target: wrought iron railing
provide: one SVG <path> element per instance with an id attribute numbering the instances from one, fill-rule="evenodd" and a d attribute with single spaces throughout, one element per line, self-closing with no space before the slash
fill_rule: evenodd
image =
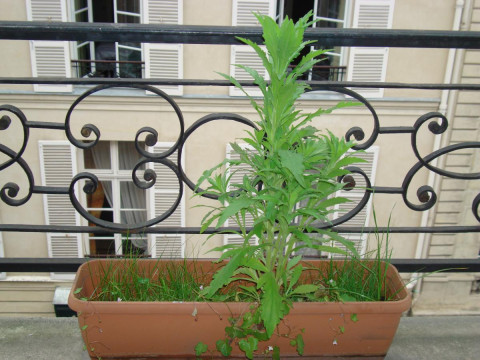
<path id="1" fill-rule="evenodd" d="M 327 224 L 318 226 L 344 233 L 380 232 L 403 233 L 480 233 L 480 224 L 430 227 L 348 227 L 343 225 L 363 209 L 373 193 L 401 195 L 407 207 L 414 211 L 426 211 L 432 208 L 437 200 L 437 194 L 431 186 L 421 186 L 417 192 L 417 199 L 411 202 L 406 196 L 413 177 L 419 170 L 427 170 L 441 176 L 467 181 L 479 181 L 480 173 L 456 173 L 435 167 L 432 162 L 439 157 L 457 150 L 480 148 L 480 142 L 461 142 L 441 148 L 425 156 L 419 155 L 417 135 L 420 129 L 427 126 L 431 134 L 437 135 L 446 131 L 449 125 L 446 117 L 439 112 L 428 113 L 418 118 L 413 126 L 382 126 L 375 110 L 370 102 L 354 90 L 360 88 L 382 88 L 448 90 L 480 90 L 480 84 L 423 84 L 328 81 L 310 81 L 311 90 L 326 90 L 350 96 L 363 104 L 371 114 L 373 121 L 373 129 L 369 135 L 360 127 L 353 127 L 344 135 L 348 139 L 355 139 L 358 143 L 355 149 L 368 149 L 380 134 L 410 134 L 410 145 L 418 162 L 408 171 L 400 187 L 372 185 L 367 175 L 360 168 L 351 168 L 352 172 L 364 179 L 367 188 L 360 202 L 349 212 Z M 2 202 L 10 206 L 26 205 L 34 194 L 67 194 L 77 212 L 95 226 L 71 226 L 24 224 L 0 224 L 0 231 L 13 232 L 74 233 L 108 234 L 140 231 L 144 234 L 200 234 L 200 227 L 162 227 L 156 226 L 171 215 L 181 200 L 181 195 L 163 215 L 139 223 L 131 224 L 109 223 L 94 217 L 82 207 L 73 189 L 79 181 L 86 180 L 85 192 L 92 192 L 98 182 L 94 175 L 84 172 L 75 175 L 69 187 L 52 187 L 39 185 L 23 156 L 32 130 L 40 129 L 64 132 L 72 144 L 82 149 L 94 146 L 101 137 L 99 129 L 94 125 L 84 125 L 81 134 L 86 137 L 94 133 L 94 142 L 79 141 L 72 134 L 68 115 L 64 123 L 31 121 L 17 106 L 9 104 L 0 107 L 3 112 L 13 114 L 19 119 L 23 128 L 23 139 L 18 139 L 22 144 L 19 151 L 14 151 L 0 141 L 0 151 L 8 159 L 0 165 L 0 171 L 14 165 L 20 166 L 28 177 L 28 190 L 25 196 L 18 198 L 20 186 L 13 180 L 3 185 L 0 194 Z M 174 26 L 127 24 L 103 25 L 94 24 L 68 23 L 15 22 L 2 21 L 0 25 L 0 39 L 15 40 L 97 41 L 238 45 L 237 36 L 249 38 L 257 42 L 261 41 L 261 30 L 257 28 L 236 27 Z M 135 184 L 141 188 L 148 188 L 156 182 L 156 174 L 151 170 L 146 170 L 143 180 L 134 175 L 139 167 L 148 162 L 160 163 L 171 169 L 177 177 L 181 193 L 184 185 L 194 190 L 194 184 L 187 174 L 180 161 L 174 162 L 167 157 L 176 151 L 181 156 L 184 143 L 193 132 L 204 124 L 220 119 L 238 122 L 255 128 L 254 122 L 234 113 L 211 114 L 201 118 L 187 128 L 175 99 L 152 86 L 156 85 L 229 86 L 229 82 L 191 79 L 57 78 L 2 77 L 0 84 L 71 84 L 94 85 L 94 87 L 76 99 L 72 107 L 89 95 L 101 90 L 119 86 L 147 90 L 165 99 L 177 114 L 180 127 L 180 133 L 175 143 L 165 154 L 152 154 L 139 147 L 139 136 L 145 137 L 146 145 L 153 145 L 157 140 L 157 131 L 150 127 L 139 129 L 136 138 L 136 146 L 142 157 L 133 170 Z M 480 32 L 418 31 L 396 30 L 330 29 L 316 28 L 306 32 L 306 40 L 318 40 L 326 47 L 338 46 L 448 48 L 480 49 Z M 1 258 L 0 271 L 44 272 L 49 271 L 74 271 L 86 259 L 27 259 Z M 403 272 L 433 271 L 449 267 L 453 271 L 480 271 L 480 259 L 394 259 L 393 263 Z M 480 193 L 471 202 L 471 210 L 475 219 L 480 222 Z M 11 123 L 10 116 L 4 115 L 0 120 L 0 131 L 8 128 Z M 204 233 L 216 233 L 225 230 L 209 228 Z M 254 85 L 247 82 L 243 85 Z"/>
<path id="2" fill-rule="evenodd" d="M 140 78 L 143 72 L 145 61 L 125 61 L 103 60 L 71 60 L 74 72 L 78 78 L 86 77 L 91 78 Z M 120 70 L 119 66 L 125 67 L 129 67 L 130 69 L 126 71 L 122 69 Z"/>

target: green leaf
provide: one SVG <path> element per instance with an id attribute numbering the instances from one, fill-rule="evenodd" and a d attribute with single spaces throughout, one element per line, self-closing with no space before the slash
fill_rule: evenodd
<path id="1" fill-rule="evenodd" d="M 352 313 L 350 316 L 350 318 L 353 322 L 357 322 L 358 321 L 358 317 L 356 313 Z"/>
<path id="2" fill-rule="evenodd" d="M 289 284 L 287 292 L 288 292 L 295 286 L 299 279 L 302 273 L 303 267 L 300 265 L 293 269 L 289 282 Z"/>
<path id="3" fill-rule="evenodd" d="M 82 291 L 82 287 L 75 289 L 74 294 L 77 294 L 81 292 Z"/>
<path id="4" fill-rule="evenodd" d="M 296 287 L 291 294 L 305 294 L 312 293 L 318 290 L 319 287 L 317 285 L 309 284 L 303 284 Z"/>
<path id="5" fill-rule="evenodd" d="M 221 215 L 218 220 L 216 228 L 218 228 L 224 224 L 227 219 L 236 214 L 242 209 L 248 208 L 253 202 L 253 200 L 248 198 L 238 198 L 236 199 L 232 199 L 226 208 L 222 211 Z"/>
<path id="6" fill-rule="evenodd" d="M 229 343 L 229 341 L 225 339 L 221 339 L 216 342 L 216 349 L 224 356 L 230 356 L 232 349 L 232 348 Z"/>
<path id="7" fill-rule="evenodd" d="M 267 272 L 268 271 L 267 267 L 258 259 L 253 257 L 247 259 L 243 262 L 243 266 L 256 270 L 263 272 Z"/>
<path id="8" fill-rule="evenodd" d="M 288 261 L 286 269 L 287 271 L 289 270 L 299 263 L 299 262 L 302 258 L 302 256 L 300 255 L 293 258 Z"/>
<path id="9" fill-rule="evenodd" d="M 251 249 L 248 248 L 240 248 L 226 265 L 216 272 L 209 286 L 205 288 L 202 294 L 207 297 L 211 297 L 222 287 L 231 281 L 231 278 L 236 270 L 241 264 L 244 259 L 245 254 Z"/>
<path id="10" fill-rule="evenodd" d="M 263 275 L 264 281 L 262 301 L 260 307 L 261 318 L 264 324 L 268 337 L 271 337 L 275 329 L 284 315 L 283 298 L 280 294 L 280 289 L 273 273 L 270 272 Z"/>
<path id="11" fill-rule="evenodd" d="M 253 354 L 256 349 L 257 351 L 258 344 L 258 340 L 254 337 L 248 337 L 247 339 L 243 339 L 239 341 L 239 346 L 241 350 L 245 352 L 245 354 L 248 359 L 253 359 Z"/>
<path id="12" fill-rule="evenodd" d="M 347 294 L 342 294 L 339 296 L 339 300 L 343 302 L 353 302 L 358 301 L 358 299 L 351 295 Z"/>
<path id="13" fill-rule="evenodd" d="M 275 360 L 280 360 L 280 348 L 278 346 L 274 346 L 273 348 L 272 359 Z"/>
<path id="14" fill-rule="evenodd" d="M 345 331 L 345 327 L 343 326 L 339 326 L 339 330 L 342 335 Z"/>
<path id="15" fill-rule="evenodd" d="M 198 356 L 202 355 L 204 353 L 208 350 L 208 346 L 205 344 L 201 342 L 199 342 L 195 347 L 195 355 Z"/>
<path id="16" fill-rule="evenodd" d="M 279 153 L 281 161 L 281 165 L 289 170 L 301 186 L 305 187 L 304 173 L 305 169 L 303 163 L 304 159 L 302 154 L 293 151 L 287 150 L 280 150 Z"/>
<path id="17" fill-rule="evenodd" d="M 304 351 L 304 342 L 302 334 L 298 334 L 296 338 L 297 346 L 297 353 L 301 356 L 303 355 Z"/>
<path id="18" fill-rule="evenodd" d="M 85 331 L 88 327 L 88 325 L 85 325 L 81 327 L 81 331 Z"/>
<path id="19" fill-rule="evenodd" d="M 333 198 L 327 199 L 318 204 L 318 208 L 323 209 L 332 208 L 333 206 L 349 202 L 352 201 L 347 198 L 341 197 L 335 197 Z"/>

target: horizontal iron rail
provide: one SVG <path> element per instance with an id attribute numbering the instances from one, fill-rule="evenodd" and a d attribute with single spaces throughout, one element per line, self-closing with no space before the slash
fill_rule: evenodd
<path id="1" fill-rule="evenodd" d="M 173 227 L 155 226 L 133 230 L 124 230 L 110 229 L 92 226 L 68 226 L 46 225 L 12 224 L 0 224 L 0 231 L 31 232 L 60 233 L 90 233 L 98 235 L 110 234 L 114 233 L 163 234 L 217 234 L 225 233 L 230 230 L 239 232 L 241 228 L 233 227 L 208 228 L 202 233 L 200 227 Z M 364 233 L 427 233 L 452 234 L 459 233 L 480 233 L 480 225 L 473 225 L 471 226 L 446 226 L 424 227 L 355 227 L 339 226 L 330 228 L 334 231 L 340 233 L 355 233 L 353 234 Z"/>
<path id="2" fill-rule="evenodd" d="M 143 65 L 146 63 L 143 61 L 129 61 L 121 60 L 123 61 L 107 60 L 85 60 L 71 59 L 73 60 L 69 60 L 73 63 L 84 63 L 88 64 L 92 63 L 109 64 L 139 64 Z"/>
<path id="3" fill-rule="evenodd" d="M 21 85 L 30 84 L 61 84 L 84 85 L 116 85 L 121 87 L 123 85 L 171 85 L 194 86 L 233 86 L 230 82 L 226 80 L 179 79 L 141 78 L 71 78 L 49 77 L 0 77 L 0 84 L 17 84 Z M 439 90 L 480 90 L 480 84 L 447 84 L 425 83 L 407 83 L 385 82 L 363 82 L 341 81 L 305 81 L 313 88 L 369 88 L 385 88 L 408 89 Z M 257 86 L 252 82 L 244 82 L 239 82 L 244 86 Z"/>
<path id="4" fill-rule="evenodd" d="M 84 258 L 0 258 L 0 272 L 76 272 L 79 266 L 90 259 Z M 437 271 L 450 272 L 480 272 L 480 259 L 391 259 L 391 263 L 395 265 L 400 272 L 409 273 L 428 273 Z"/>
<path id="5" fill-rule="evenodd" d="M 258 42 L 262 41 L 262 31 L 260 27 L 207 26 L 179 25 L 131 24 L 55 22 L 0 21 L 0 39 L 11 40 L 43 40 L 66 41 L 112 41 L 158 43 L 212 44 L 237 45 L 242 43 L 236 37 L 243 37 Z M 401 47 L 414 48 L 455 48 L 480 49 L 480 32 L 476 31 L 405 30 L 363 29 L 351 29 L 313 28 L 306 31 L 304 40 L 317 40 L 323 46 Z"/>

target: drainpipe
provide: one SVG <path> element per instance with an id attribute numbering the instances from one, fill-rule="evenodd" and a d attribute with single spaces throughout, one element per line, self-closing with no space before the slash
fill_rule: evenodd
<path id="1" fill-rule="evenodd" d="M 454 74 L 457 81 L 460 73 L 460 61 L 455 62 L 457 55 L 457 48 L 449 49 L 444 79 L 443 84 L 451 84 Z M 441 114 L 446 116 L 450 121 L 453 117 L 454 113 L 453 98 L 450 90 L 442 90 L 441 99 L 438 110 Z M 431 234 L 420 233 L 418 239 L 415 255 L 415 259 L 427 258 Z M 465 0 L 457 0 L 456 3 L 454 18 L 452 29 L 454 31 L 460 30 L 463 13 L 465 6 Z M 418 273 L 412 274 L 413 281 L 407 285 L 408 289 L 412 290 L 412 309 L 421 291 L 422 278 L 418 278 Z M 435 151 L 446 145 L 447 138 L 441 135 L 435 136 L 433 150 Z M 429 211 L 422 212 L 421 227 L 426 227 L 432 219 L 433 213 Z M 435 173 L 429 171 L 428 184 L 438 192 L 439 184 L 435 182 Z M 438 158 L 431 162 L 433 166 L 438 166 Z M 466 0 L 469 4 L 471 0 Z"/>

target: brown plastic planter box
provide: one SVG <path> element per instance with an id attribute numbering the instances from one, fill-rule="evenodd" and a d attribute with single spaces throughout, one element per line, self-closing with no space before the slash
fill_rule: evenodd
<path id="1" fill-rule="evenodd" d="M 93 260 L 82 265 L 79 269 L 68 300 L 69 306 L 78 313 L 79 326 L 88 351 L 92 359 L 112 359 L 154 357 L 171 359 L 194 356 L 194 347 L 200 341 L 208 345 L 210 349 L 214 349 L 216 340 L 225 338 L 224 328 L 228 325 L 228 318 L 248 311 L 249 303 L 161 302 L 104 302 L 79 300 L 94 290 L 99 278 L 95 278 L 99 267 L 112 260 Z M 304 357 L 341 356 L 384 356 L 387 352 L 398 326 L 402 313 L 410 307 L 411 299 L 397 271 L 393 266 L 389 266 L 387 275 L 389 291 L 395 295 L 396 301 L 332 303 L 295 303 L 289 314 L 279 327 L 279 333 L 296 335 L 302 328 L 305 345 Z M 290 346 L 288 338 L 274 335 L 271 340 L 259 344 L 259 353 L 271 346 L 279 345 L 282 357 L 294 357 L 298 356 L 294 347 Z M 209 261 L 196 261 L 196 267 L 205 273 L 212 272 L 216 266 Z M 141 260 L 141 266 L 151 267 L 157 264 L 157 260 Z M 328 261 L 312 261 L 308 263 L 320 267 L 325 267 Z M 244 359 L 244 354 L 235 346 L 232 355 Z M 74 295 L 74 289 L 83 288 L 80 293 Z M 355 313 L 358 321 L 352 321 L 351 315 Z M 212 358 L 212 354 L 206 353 L 206 358 Z M 114 260 L 121 264 L 124 260 Z"/>

